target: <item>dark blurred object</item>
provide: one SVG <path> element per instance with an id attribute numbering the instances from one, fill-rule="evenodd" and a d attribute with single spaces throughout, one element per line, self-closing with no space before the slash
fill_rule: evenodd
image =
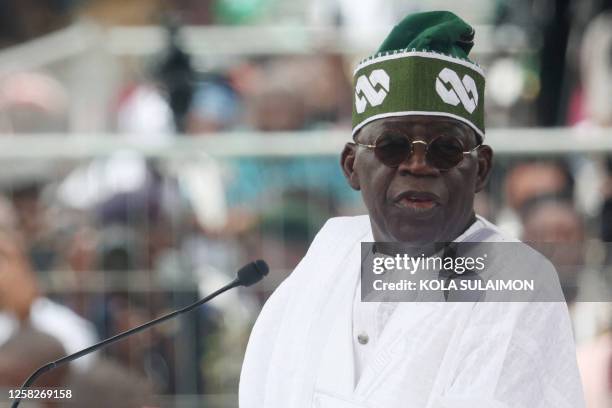
<path id="1" fill-rule="evenodd" d="M 71 22 L 74 6 L 78 4 L 81 0 L 48 0 L 44 1 L 36 0 L 4 0 L 0 2 L 0 47 L 12 45 L 35 38 L 66 26 Z"/>
<path id="2" fill-rule="evenodd" d="M 608 198 L 603 204 L 600 217 L 601 217 L 601 237 L 602 241 L 607 242 L 612 242 L 612 199 Z"/>
<path id="3" fill-rule="evenodd" d="M 537 99 L 537 125 L 544 126 L 558 125 L 563 122 L 563 109 L 566 104 L 567 96 L 563 91 L 567 47 L 572 17 L 570 10 L 572 0 L 504 0 L 498 2 L 497 13 L 495 20 L 496 26 L 516 27 L 525 34 L 527 43 L 538 51 L 537 60 L 539 64 L 539 75 L 540 87 Z"/>
<path id="4" fill-rule="evenodd" d="M 565 110 L 567 103 L 567 97 L 563 88 L 565 71 L 567 43 L 569 36 L 571 21 L 570 6 L 571 0 L 555 0 L 548 2 L 550 6 L 545 10 L 548 18 L 543 22 L 542 33 L 542 48 L 540 52 L 540 73 L 541 89 L 538 101 L 538 126 L 558 126 L 564 122 Z"/>
<path id="5" fill-rule="evenodd" d="M 179 19 L 173 16 L 166 19 L 164 24 L 168 32 L 168 36 L 169 46 L 165 56 L 159 65 L 156 72 L 156 76 L 159 81 L 162 88 L 166 90 L 168 97 L 170 107 L 172 110 L 177 131 L 181 133 L 185 131 L 185 119 L 190 107 L 194 92 L 196 74 L 191 64 L 191 59 L 189 55 L 183 51 L 180 39 L 180 33 L 181 23 Z"/>
<path id="6" fill-rule="evenodd" d="M 602 204 L 600 215 L 600 237 L 603 242 L 612 242 L 612 157 L 608 156 L 605 160 L 605 167 L 607 179 L 604 188 L 605 199 Z M 606 256 L 606 265 L 612 265 L 612 251 L 608 250 Z"/>

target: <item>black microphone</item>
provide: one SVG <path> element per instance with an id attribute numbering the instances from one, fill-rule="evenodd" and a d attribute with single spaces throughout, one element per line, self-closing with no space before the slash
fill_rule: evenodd
<path id="1" fill-rule="evenodd" d="M 40 375 L 58 367 L 125 338 L 160 323 L 192 310 L 221 294 L 233 288 L 240 286 L 251 286 L 259 281 L 268 274 L 269 268 L 265 261 L 261 260 L 257 260 L 244 266 L 237 272 L 237 276 L 233 281 L 207 296 L 190 305 L 118 334 L 102 341 L 82 350 L 49 363 L 37 369 L 22 385 L 16 399 L 12 403 L 11 408 L 17 408 L 21 400 L 22 391 L 29 388 Z"/>

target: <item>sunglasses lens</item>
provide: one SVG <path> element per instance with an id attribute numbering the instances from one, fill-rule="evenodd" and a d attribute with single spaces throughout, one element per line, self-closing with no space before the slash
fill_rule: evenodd
<path id="1" fill-rule="evenodd" d="M 448 170 L 458 165 L 463 159 L 464 146 L 458 139 L 452 136 L 442 136 L 433 141 L 429 146 L 427 154 L 427 159 L 430 164 L 441 170 Z"/>
<path id="2" fill-rule="evenodd" d="M 390 167 L 396 167 L 409 156 L 411 150 L 411 146 L 410 142 L 407 138 L 400 135 L 389 134 L 385 134 L 377 141 L 375 151 L 376 157 L 384 164 Z"/>

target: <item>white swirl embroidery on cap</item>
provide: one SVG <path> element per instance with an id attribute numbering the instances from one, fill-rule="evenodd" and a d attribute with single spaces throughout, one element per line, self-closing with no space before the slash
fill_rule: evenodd
<path id="1" fill-rule="evenodd" d="M 362 74 L 357 80 L 355 91 L 355 104 L 357 113 L 362 114 L 365 110 L 368 103 L 373 107 L 382 104 L 387 95 L 390 88 L 390 77 L 383 69 L 376 69 L 370 73 L 369 78 Z M 377 90 L 377 85 L 380 85 Z"/>
<path id="2" fill-rule="evenodd" d="M 468 75 L 464 75 L 462 81 L 459 77 L 457 73 L 449 68 L 445 68 L 441 70 L 436 79 L 435 88 L 438 94 L 445 103 L 455 106 L 461 103 L 468 113 L 472 113 L 478 105 L 478 96 L 477 87 L 473 78 Z M 448 89 L 445 84 L 450 84 L 451 89 Z"/>

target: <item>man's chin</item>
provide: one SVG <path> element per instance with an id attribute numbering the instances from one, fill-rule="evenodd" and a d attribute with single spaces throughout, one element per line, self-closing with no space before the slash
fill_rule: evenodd
<path id="1" fill-rule="evenodd" d="M 390 234 L 396 242 L 402 242 L 417 246 L 429 245 L 440 241 L 441 237 L 441 228 L 431 222 L 429 223 L 416 223 L 403 223 L 395 225 L 391 230 Z"/>
<path id="2" fill-rule="evenodd" d="M 446 229 L 448 221 L 445 222 L 444 214 L 441 207 L 436 207 L 432 209 L 414 209 L 394 208 L 393 212 L 386 221 L 388 231 L 388 235 L 398 242 L 414 243 L 415 245 L 426 244 L 430 244 L 442 239 L 443 231 Z"/>

